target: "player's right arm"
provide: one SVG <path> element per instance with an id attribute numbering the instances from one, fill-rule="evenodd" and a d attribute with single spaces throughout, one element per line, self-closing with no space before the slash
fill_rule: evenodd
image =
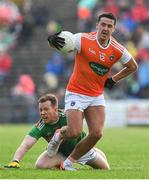
<path id="1" fill-rule="evenodd" d="M 11 168 L 19 168 L 20 166 L 19 162 L 20 162 L 23 157 L 28 150 L 32 148 L 31 147 L 37 142 L 37 139 L 29 135 L 26 135 L 24 139 L 18 148 L 15 153 L 12 161 L 6 166 L 4 167 Z"/>
<path id="2" fill-rule="evenodd" d="M 30 149 L 31 149 L 31 148 L 37 141 L 38 140 L 33 137 L 29 135 L 26 135 L 20 146 L 19 146 L 14 155 L 13 160 L 15 160 L 20 161 L 26 152 Z"/>
<path id="3" fill-rule="evenodd" d="M 65 45 L 65 39 L 61 37 L 57 36 L 61 33 L 61 31 L 59 32 L 48 36 L 48 40 L 49 46 L 55 48 L 59 50 L 60 49 Z"/>

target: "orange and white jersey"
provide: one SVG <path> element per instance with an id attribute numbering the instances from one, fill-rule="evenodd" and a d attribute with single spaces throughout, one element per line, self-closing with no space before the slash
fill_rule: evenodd
<path id="1" fill-rule="evenodd" d="M 77 51 L 76 53 L 74 69 L 70 79 L 67 86 L 67 90 L 73 92 L 89 96 L 98 96 L 103 93 L 104 85 L 112 66 L 118 61 L 119 61 L 124 64 L 128 62 L 132 57 L 127 50 L 112 37 L 110 39 L 108 44 L 105 48 L 100 45 L 97 39 L 97 32 L 93 32 L 89 33 L 81 33 L 75 34 L 76 38 L 76 47 Z"/>

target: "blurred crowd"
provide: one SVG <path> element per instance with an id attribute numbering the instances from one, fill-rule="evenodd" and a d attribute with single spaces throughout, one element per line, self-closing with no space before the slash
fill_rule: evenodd
<path id="1" fill-rule="evenodd" d="M 76 17 L 75 21 L 77 20 L 76 32 L 87 32 L 94 31 L 95 29 L 96 18 L 99 13 L 106 12 L 112 12 L 117 18 L 117 23 L 116 30 L 113 36 L 124 45 L 136 60 L 139 66 L 138 71 L 128 78 L 118 83 L 110 92 L 106 89 L 106 97 L 115 99 L 136 98 L 149 98 L 149 43 L 149 1 L 147 0 L 77 0 Z M 4 85 L 5 81 L 7 81 L 7 76 L 10 75 L 12 70 L 14 61 L 10 53 L 11 48 L 17 51 L 18 43 L 20 45 L 32 40 L 32 34 L 34 29 L 39 26 L 45 29 L 45 34 L 51 34 L 59 31 L 63 29 L 63 23 L 61 19 L 54 18 L 50 19 L 48 8 L 42 0 L 37 3 L 33 3 L 33 0 L 0 0 L 0 86 Z M 14 111 L 13 121 L 19 121 L 20 116 L 18 114 L 18 107 L 21 107 L 20 103 L 24 102 L 27 108 L 26 112 L 23 105 L 22 114 L 24 111 L 24 119 L 28 119 L 27 122 L 32 122 L 33 118 L 37 117 L 37 98 L 44 93 L 49 92 L 55 93 L 58 97 L 60 102 L 60 107 L 63 108 L 64 102 L 64 92 L 66 84 L 69 79 L 73 67 L 75 54 L 71 53 L 68 55 L 61 54 L 54 50 L 49 53 L 49 58 L 44 65 L 44 71 L 42 79 L 43 79 L 44 85 L 36 84 L 31 74 L 24 73 L 20 74 L 16 80 L 16 84 L 11 87 L 10 93 L 10 97 L 13 103 Z M 121 69 L 121 64 L 116 64 L 111 73 L 115 73 Z"/>

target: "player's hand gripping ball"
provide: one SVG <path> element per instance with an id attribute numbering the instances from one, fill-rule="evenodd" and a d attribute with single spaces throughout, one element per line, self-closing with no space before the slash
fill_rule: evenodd
<path id="1" fill-rule="evenodd" d="M 65 42 L 65 45 L 61 48 L 60 49 L 61 52 L 65 53 L 69 53 L 73 51 L 74 49 L 75 51 L 76 45 L 76 38 L 75 37 L 71 32 L 67 31 L 62 31 L 58 36 L 62 38 L 64 38 Z"/>

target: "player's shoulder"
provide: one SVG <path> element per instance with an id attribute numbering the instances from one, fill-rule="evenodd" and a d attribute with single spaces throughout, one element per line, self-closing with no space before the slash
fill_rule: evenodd
<path id="1" fill-rule="evenodd" d="M 111 43 L 118 45 L 124 48 L 124 47 L 119 41 L 118 43 L 118 39 L 117 41 L 112 35 L 111 37 Z"/>
<path id="2" fill-rule="evenodd" d="M 90 40 L 95 40 L 96 38 L 96 36 L 97 32 L 91 32 L 87 33 L 82 33 L 82 37 Z"/>
<path id="3" fill-rule="evenodd" d="M 34 126 L 35 127 L 38 129 L 41 129 L 45 124 L 42 119 L 42 118 L 39 120 L 38 121 Z"/>
<path id="4" fill-rule="evenodd" d="M 111 36 L 110 44 L 116 49 L 122 52 L 124 51 L 125 47 L 120 43 L 113 37 Z"/>

